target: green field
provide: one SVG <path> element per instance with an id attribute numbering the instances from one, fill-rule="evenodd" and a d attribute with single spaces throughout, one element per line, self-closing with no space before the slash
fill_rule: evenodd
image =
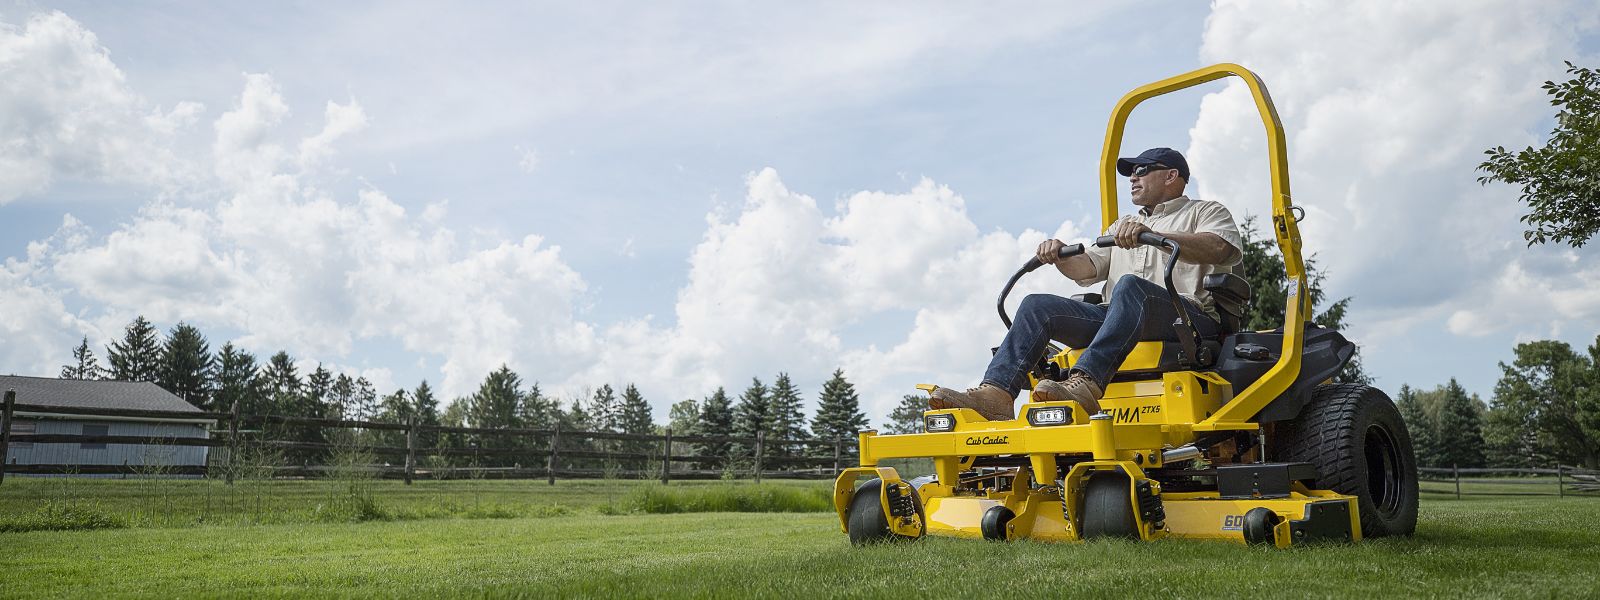
<path id="1" fill-rule="evenodd" d="M 253 482 L 233 489 L 207 481 L 88 481 L 8 479 L 0 489 L 0 525 L 27 521 L 44 505 L 89 507 L 121 529 L 0 533 L 0 597 L 422 595 L 646 597 L 973 596 L 992 593 L 1038 596 L 1149 597 L 1576 596 L 1600 595 L 1600 548 L 1594 523 L 1600 516 L 1600 498 L 1425 498 L 1417 537 L 1285 550 L 1202 542 L 992 543 L 942 539 L 866 548 L 851 548 L 829 512 L 647 514 L 684 505 L 685 500 L 703 496 L 755 502 L 753 506 L 813 511 L 812 499 L 826 497 L 826 483 L 673 483 L 665 497 L 658 486 L 633 482 L 422 482 L 407 489 L 396 482 L 366 482 L 377 513 L 333 515 L 316 507 L 350 496 L 348 482 Z"/>

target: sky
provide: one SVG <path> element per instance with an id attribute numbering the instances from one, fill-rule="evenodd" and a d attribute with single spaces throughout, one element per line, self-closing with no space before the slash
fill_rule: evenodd
<path id="1" fill-rule="evenodd" d="M 1380 388 L 1433 387 L 1453 377 L 1486 400 L 1517 342 L 1554 338 L 1587 348 L 1600 332 L 1600 250 L 1524 245 L 1515 187 L 1476 182 L 1484 148 L 1540 144 L 1553 122 L 1541 82 L 1563 79 L 1564 61 L 1600 65 L 1600 9 L 1588 2 L 1212 2 L 938 4 L 916 3 L 486 3 L 0 2 L 0 373 L 53 376 L 85 336 L 99 355 L 137 314 L 166 330 L 182 320 L 263 358 L 284 349 L 307 371 L 317 365 L 373 380 L 382 394 L 426 380 L 448 398 L 469 395 L 488 372 L 504 363 L 548 393 L 570 399 L 602 384 L 637 384 L 663 422 L 670 404 L 788 372 L 813 407 L 823 380 L 843 368 L 875 424 L 917 383 L 974 386 L 1004 330 L 992 308 L 998 288 L 1044 238 L 1084 241 L 1099 230 L 1098 161 L 1110 108 L 1132 87 L 1219 62 L 1241 63 L 1266 81 L 1287 132 L 1292 200 L 1307 211 L 1300 228 L 1333 297 L 1352 297 L 1347 330 Z M 1193 169 L 1190 196 L 1223 202 L 1239 218 L 1270 212 L 1264 134 L 1245 88 L 1218 81 L 1147 102 L 1133 113 L 1122 154 L 1162 145 L 1185 151 Z M 1013 294 L 1083 292 L 1069 280 L 1035 274 Z"/>

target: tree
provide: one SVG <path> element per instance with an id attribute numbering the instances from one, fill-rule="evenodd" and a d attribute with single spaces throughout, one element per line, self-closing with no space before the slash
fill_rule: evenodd
<path id="1" fill-rule="evenodd" d="M 490 373 L 480 385 L 479 390 L 472 396 L 467 408 L 467 419 L 471 427 L 484 428 L 513 428 L 521 426 L 520 409 L 522 403 L 521 378 L 504 363 L 500 368 Z"/>
<path id="2" fill-rule="evenodd" d="M 340 373 L 335 379 L 330 389 L 328 401 L 330 408 L 330 413 L 341 419 L 352 419 L 357 418 L 358 407 L 356 405 L 355 392 L 355 381 L 346 374 Z"/>
<path id="3" fill-rule="evenodd" d="M 895 434 L 922 433 L 924 426 L 923 415 L 929 408 L 927 396 L 908 394 L 903 396 L 901 402 L 889 413 L 888 433 Z"/>
<path id="4" fill-rule="evenodd" d="M 1250 331 L 1274 329 L 1282 327 L 1287 305 L 1287 281 L 1285 267 L 1275 239 L 1270 236 L 1262 236 L 1256 231 L 1253 217 L 1245 220 L 1240 227 L 1243 255 L 1240 264 L 1235 267 L 1235 273 L 1246 279 L 1251 286 L 1251 299 L 1241 320 L 1241 330 Z M 1330 329 L 1344 330 L 1347 325 L 1344 321 L 1351 299 L 1347 297 L 1334 302 L 1317 314 L 1317 308 L 1323 304 L 1326 294 L 1322 287 L 1324 276 L 1313 257 L 1306 260 L 1306 288 L 1312 311 L 1311 322 Z M 1335 382 L 1371 384 L 1373 379 L 1363 372 L 1359 349 L 1335 378 Z"/>
<path id="5" fill-rule="evenodd" d="M 94 380 L 103 378 L 105 374 L 104 370 L 99 366 L 92 350 L 87 344 L 87 338 L 83 337 L 80 345 L 72 351 L 74 363 L 62 366 L 61 379 L 82 380 Z"/>
<path id="6" fill-rule="evenodd" d="M 630 383 L 622 392 L 618 415 L 618 427 L 622 433 L 637 435 L 651 435 L 656 432 L 651 412 L 651 407 L 636 387 Z M 627 440 L 617 446 L 623 452 L 639 454 L 652 452 L 658 445 L 651 441 Z M 622 462 L 626 470 L 637 472 L 643 471 L 654 462 L 643 459 L 629 459 Z"/>
<path id="7" fill-rule="evenodd" d="M 1581 463 L 1589 469 L 1600 468 L 1600 365 L 1600 337 L 1589 349 L 1589 356 L 1579 355 L 1565 342 L 1546 340 L 1518 344 L 1514 351 L 1515 358 L 1512 365 L 1500 364 L 1503 373 L 1495 388 L 1493 411 L 1506 411 L 1496 421 L 1517 423 L 1535 433 L 1538 452 L 1567 463 Z"/>
<path id="8" fill-rule="evenodd" d="M 782 440 L 808 440 L 810 436 L 806 429 L 804 409 L 801 397 L 786 373 L 779 373 L 770 389 L 767 404 L 768 409 L 766 434 L 769 439 Z M 767 446 L 773 449 L 770 455 L 780 457 L 801 455 L 806 448 L 802 446 L 783 444 L 774 444 Z"/>
<path id="9" fill-rule="evenodd" d="M 310 401 L 320 406 L 323 413 L 328 415 L 341 414 L 332 398 L 334 381 L 334 376 L 320 362 L 317 367 L 305 382 L 305 393 Z"/>
<path id="10" fill-rule="evenodd" d="M 1403 384 L 1396 400 L 1396 405 L 1406 425 L 1407 430 L 1412 440 L 1413 452 L 1419 466 L 1434 467 L 1438 465 L 1437 435 L 1435 431 L 1435 421 L 1430 415 L 1419 394 L 1407 385 Z"/>
<path id="11" fill-rule="evenodd" d="M 836 369 L 832 376 L 824 385 L 820 395 L 818 407 L 812 423 L 812 430 L 818 439 L 829 440 L 853 440 L 859 432 L 868 428 L 869 423 L 864 413 L 860 410 L 859 397 L 853 386 L 845 379 L 842 369 Z"/>
<path id="12" fill-rule="evenodd" d="M 1542 148 L 1530 146 L 1519 152 L 1510 152 L 1502 145 L 1484 151 L 1488 157 L 1477 169 L 1488 174 L 1478 177 L 1479 183 L 1503 182 L 1522 185 L 1518 200 L 1527 204 L 1531 211 L 1519 219 L 1529 228 L 1523 234 L 1529 246 L 1548 241 L 1582 247 L 1600 228 L 1600 72 L 1566 62 L 1567 72 L 1574 78 L 1562 83 L 1547 81 L 1542 86 L 1556 110 L 1556 125 Z"/>
<path id="13" fill-rule="evenodd" d="M 591 426 L 595 431 L 617 432 L 620 419 L 620 407 L 612 387 L 608 384 L 604 384 L 595 391 L 591 399 L 587 415 Z"/>
<path id="14" fill-rule="evenodd" d="M 352 414 L 350 418 L 369 420 L 376 416 L 379 406 L 377 395 L 374 385 L 363 376 L 356 378 L 352 385 L 353 392 L 352 399 Z"/>
<path id="15" fill-rule="evenodd" d="M 180 397 L 197 407 L 207 406 L 211 394 L 210 383 L 212 378 L 213 358 L 209 350 L 209 345 L 203 334 L 196 327 L 180 322 L 170 331 L 161 351 L 161 359 L 157 383 L 169 392 Z"/>
<path id="16" fill-rule="evenodd" d="M 732 427 L 734 436 L 744 438 L 755 438 L 759 432 L 764 436 L 769 424 L 769 389 L 757 378 L 752 378 L 752 383 L 741 395 L 733 410 L 733 420 Z M 754 442 L 739 443 L 736 452 L 742 456 L 754 456 Z"/>
<path id="17" fill-rule="evenodd" d="M 258 369 L 255 356 L 247 352 L 237 349 L 229 342 L 223 346 L 217 357 L 214 388 L 216 392 L 211 410 L 222 412 L 230 411 L 236 401 L 242 413 L 249 414 L 260 414 L 271 412 L 268 408 L 258 375 Z"/>
<path id="18" fill-rule="evenodd" d="M 279 414 L 293 416 L 310 416 L 300 414 L 300 394 L 303 383 L 298 374 L 292 358 L 284 351 L 280 350 L 269 359 L 261 374 L 262 383 L 271 403 L 273 411 Z"/>
<path id="19" fill-rule="evenodd" d="M 668 425 L 676 436 L 697 435 L 700 412 L 700 406 L 699 402 L 691 398 L 673 404 L 669 409 L 669 420 Z"/>
<path id="20" fill-rule="evenodd" d="M 734 410 L 724 388 L 719 387 L 702 402 L 696 429 L 697 436 L 726 437 L 733 435 Z M 716 459 L 698 463 L 700 468 L 705 469 L 723 467 L 731 452 L 731 445 L 723 440 L 698 444 L 696 453 L 703 457 L 712 457 Z"/>
<path id="21" fill-rule="evenodd" d="M 519 419 L 523 427 L 544 429 L 553 427 L 560 419 L 558 404 L 553 399 L 545 397 L 537 383 L 534 383 L 523 396 L 519 409 Z"/>
<path id="22" fill-rule="evenodd" d="M 442 423 L 437 399 L 426 380 L 423 380 L 412 393 L 412 400 L 415 405 L 419 424 L 426 426 L 438 426 Z M 417 442 L 420 447 L 436 447 L 438 439 L 438 432 L 424 430 L 418 432 L 418 438 Z"/>
<path id="23" fill-rule="evenodd" d="M 1485 466 L 1484 443 L 1482 432 L 1482 402 L 1475 395 L 1469 396 L 1454 377 L 1438 389 L 1439 397 L 1435 419 L 1438 438 L 1437 463 L 1439 467 L 1454 466 L 1465 468 L 1481 468 Z"/>
<path id="24" fill-rule="evenodd" d="M 124 338 L 119 342 L 114 342 L 107 353 L 111 368 L 111 378 L 120 381 L 153 382 L 158 381 L 161 358 L 161 354 L 156 329 L 141 315 L 126 327 Z"/>

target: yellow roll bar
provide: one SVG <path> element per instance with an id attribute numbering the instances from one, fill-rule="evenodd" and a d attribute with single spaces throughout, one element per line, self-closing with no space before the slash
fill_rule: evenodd
<path id="1" fill-rule="evenodd" d="M 1103 229 L 1108 228 L 1118 217 L 1116 164 L 1127 119 L 1138 104 L 1151 98 L 1230 76 L 1239 77 L 1251 92 L 1267 134 L 1269 168 L 1272 190 L 1272 227 L 1283 257 L 1289 283 L 1282 351 L 1278 362 L 1259 379 L 1211 416 L 1194 427 L 1197 431 L 1237 428 L 1228 426 L 1246 422 L 1289 387 L 1299 374 L 1304 337 L 1304 328 L 1309 308 L 1305 285 L 1305 271 L 1300 249 L 1301 241 L 1296 222 L 1292 215 L 1285 138 L 1279 118 L 1264 84 L 1256 74 L 1237 64 L 1222 63 L 1145 85 L 1131 91 L 1120 99 L 1112 113 L 1101 157 L 1100 172 Z"/>

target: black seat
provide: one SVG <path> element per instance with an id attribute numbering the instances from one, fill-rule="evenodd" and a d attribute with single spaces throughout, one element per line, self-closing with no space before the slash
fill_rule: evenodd
<path id="1" fill-rule="evenodd" d="M 1251 296 L 1251 289 L 1247 280 L 1240 276 L 1232 273 L 1214 273 L 1204 277 L 1202 287 L 1211 293 L 1214 305 L 1219 315 L 1222 335 L 1234 333 L 1241 329 L 1243 316 L 1248 306 Z"/>

